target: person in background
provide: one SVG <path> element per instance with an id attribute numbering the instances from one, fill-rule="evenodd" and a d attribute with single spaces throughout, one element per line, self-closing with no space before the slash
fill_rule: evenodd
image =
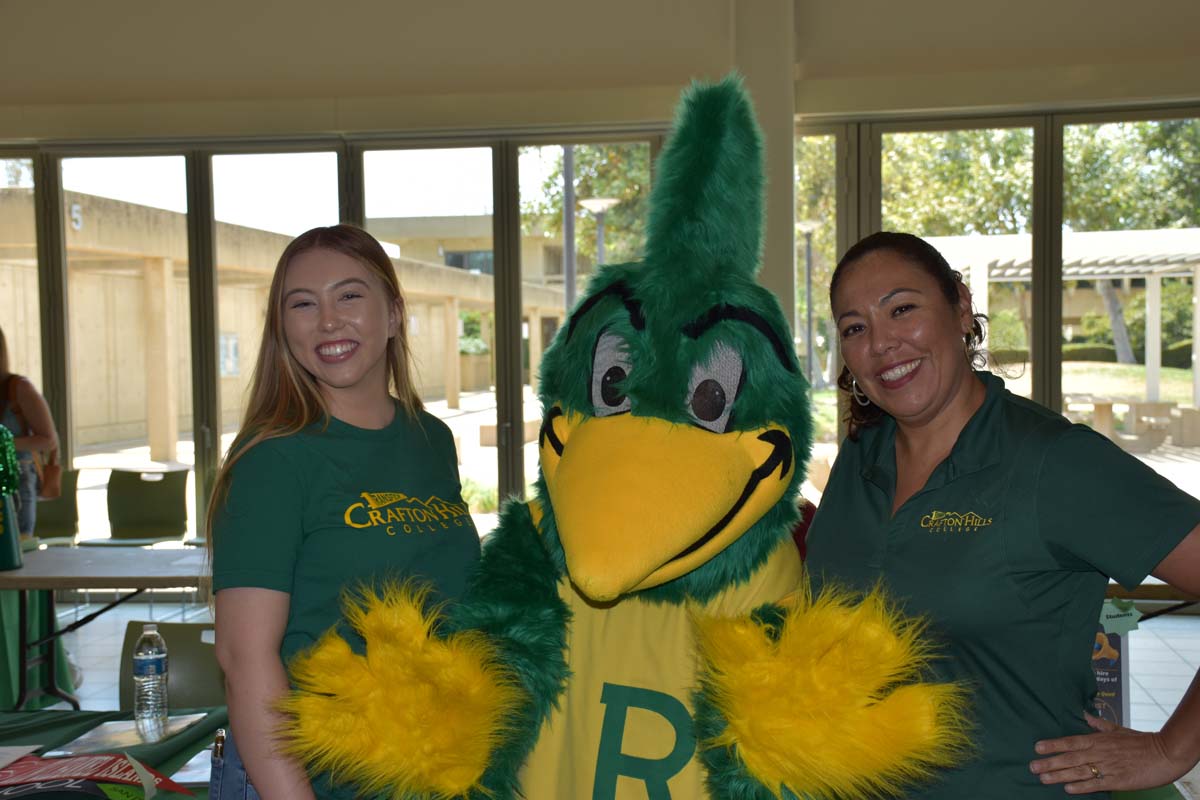
<path id="1" fill-rule="evenodd" d="M 1030 800 L 1076 794 L 1106 797 L 1111 790 L 1156 787 L 1180 778 L 1200 760 L 1200 688 L 1196 679 L 1163 730 L 1151 733 L 1120 728 L 1089 713 L 1095 689 L 1090 657 L 1109 577 L 1132 589 L 1150 573 L 1192 595 L 1200 592 L 1200 503 L 1098 433 L 1007 391 L 1002 380 L 982 370 L 982 319 L 973 313 L 969 291 L 937 250 L 914 235 L 883 232 L 867 237 L 845 253 L 832 276 L 830 292 L 845 368 L 838 385 L 850 395 L 849 438 L 843 443 L 807 537 L 808 567 L 815 593 L 828 582 L 864 590 L 880 582 L 907 613 L 924 616 L 941 649 L 932 666 L 939 680 L 960 681 L 973 691 L 975 754 L 963 767 L 947 771 L 908 797 L 926 800 Z"/>
<path id="2" fill-rule="evenodd" d="M 17 512 L 19 533 L 23 537 L 32 537 L 35 531 L 39 483 L 35 453 L 52 451 L 58 447 L 58 437 L 49 408 L 44 398 L 27 378 L 11 372 L 4 330 L 0 329 L 0 423 L 13 434 L 20 473 L 20 485 L 17 495 Z"/>
<path id="3" fill-rule="evenodd" d="M 424 411 L 411 375 L 404 299 L 392 264 L 375 238 L 351 225 L 308 230 L 289 244 L 278 261 L 269 292 L 265 325 L 244 421 L 219 472 L 210 506 L 207 530 L 212 559 L 217 655 L 226 677 L 231 732 L 221 761 L 214 759 L 212 782 L 223 798 L 352 798 L 355 790 L 321 775 L 311 778 L 276 746 L 275 732 L 288 723 L 273 706 L 290 688 L 286 668 L 291 656 L 314 643 L 330 626 L 341 625 L 341 634 L 361 648 L 361 639 L 345 627 L 340 611 L 342 593 L 387 580 L 419 579 L 433 587 L 435 600 L 452 600 L 461 593 L 481 547 L 461 492 L 454 441 L 446 424 Z"/>

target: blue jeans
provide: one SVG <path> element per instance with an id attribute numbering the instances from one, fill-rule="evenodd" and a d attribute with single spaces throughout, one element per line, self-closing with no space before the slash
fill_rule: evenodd
<path id="1" fill-rule="evenodd" d="M 209 795 L 210 800 L 260 800 L 260 797 L 250 782 L 244 765 L 237 751 L 231 731 L 227 731 L 222 758 L 213 757 L 210 776 Z"/>
<path id="2" fill-rule="evenodd" d="M 18 530 L 21 535 L 29 535 L 33 533 L 36 521 L 38 485 L 38 477 L 32 458 L 18 460 L 19 484 L 16 500 L 17 522 Z"/>

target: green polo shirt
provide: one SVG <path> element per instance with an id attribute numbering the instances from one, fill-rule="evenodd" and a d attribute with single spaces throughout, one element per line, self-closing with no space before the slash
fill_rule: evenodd
<path id="1" fill-rule="evenodd" d="M 965 682 L 973 691 L 974 758 L 906 796 L 926 800 L 1020 800 L 1063 796 L 1063 788 L 1042 786 L 1028 768 L 1036 740 L 1089 732 L 1083 716 L 1096 690 L 1090 661 L 1099 614 L 1109 577 L 1132 589 L 1200 522 L 1200 503 L 1102 436 L 1005 390 L 1002 380 L 986 373 L 977 373 L 987 386 L 986 400 L 964 428 L 949 456 L 934 471 L 925 486 L 891 515 L 896 482 L 894 420 L 863 430 L 857 442 L 844 441 L 808 535 L 808 566 L 815 591 L 827 581 L 865 591 L 880 581 L 908 613 L 924 616 L 943 657 L 935 662 L 936 679 Z"/>

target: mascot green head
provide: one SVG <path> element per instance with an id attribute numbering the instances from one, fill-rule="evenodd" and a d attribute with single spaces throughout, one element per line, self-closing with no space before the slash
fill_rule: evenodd
<path id="1" fill-rule="evenodd" d="M 587 598 L 603 603 L 633 593 L 665 602 L 702 601 L 747 578 L 789 534 L 812 438 L 808 388 L 792 347 L 788 324 L 776 298 L 754 281 L 761 255 L 763 208 L 762 144 L 749 99 L 736 76 L 713 85 L 694 85 L 684 97 L 669 141 L 658 161 L 643 261 L 602 266 L 544 356 L 540 387 L 544 418 L 539 438 L 541 473 L 536 487 L 545 514 L 540 525 L 552 554 Z"/>

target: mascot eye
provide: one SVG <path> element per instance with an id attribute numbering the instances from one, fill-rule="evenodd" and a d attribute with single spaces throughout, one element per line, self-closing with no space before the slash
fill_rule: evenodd
<path id="1" fill-rule="evenodd" d="M 689 383 L 687 405 L 694 422 L 705 429 L 720 433 L 727 431 L 734 402 L 742 380 L 742 361 L 740 355 L 730 347 L 719 343 L 714 348 L 707 361 L 694 367 Z"/>
<path id="2" fill-rule="evenodd" d="M 614 333 L 603 332 L 597 341 L 593 357 L 593 366 L 591 380 L 591 399 L 596 417 L 608 416 L 629 411 L 631 407 L 630 401 L 624 390 L 624 383 L 631 371 L 631 364 L 623 339 Z"/>
<path id="3" fill-rule="evenodd" d="M 716 379 L 709 378 L 702 381 L 696 388 L 692 396 L 691 405 L 692 413 L 697 419 L 710 422 L 719 418 L 726 408 L 726 395 L 720 383 Z"/>

